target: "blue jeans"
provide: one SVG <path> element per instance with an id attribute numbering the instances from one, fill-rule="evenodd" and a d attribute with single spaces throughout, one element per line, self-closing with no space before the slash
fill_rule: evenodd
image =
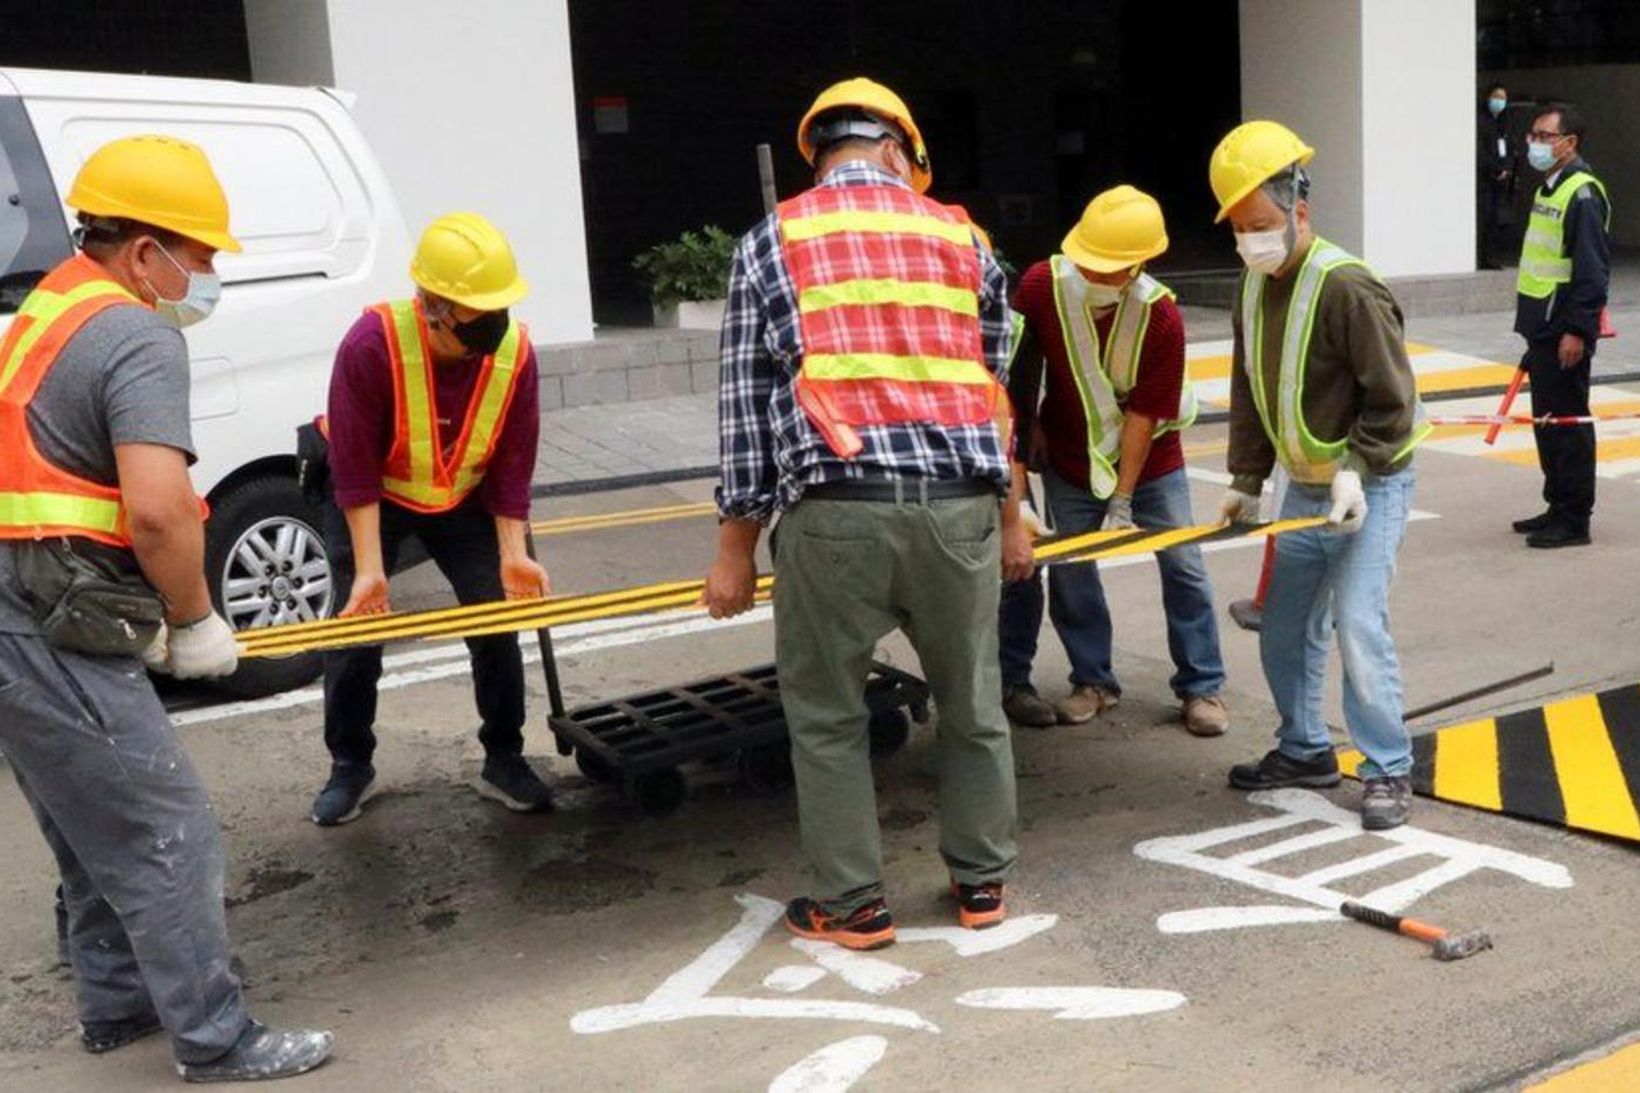
<path id="1" fill-rule="evenodd" d="M 1169 648 L 1176 669 L 1170 682 L 1176 697 L 1217 695 L 1225 679 L 1210 582 L 1198 547 L 1186 546 L 1157 554 Z M 1096 686 L 1121 694 L 1112 667 L 1112 624 L 1096 562 L 1051 566 L 1048 575 L 1048 613 L 1071 661 L 1071 684 Z M 1043 612 L 1043 594 L 1039 570 L 1026 580 L 1004 584 L 999 618 L 1000 654 L 1004 690 L 1029 684 Z M 1182 469 L 1137 486 L 1132 497 L 1135 522 L 1144 529 L 1185 527 L 1193 524 L 1187 475 Z M 1072 535 L 1099 529 L 1108 503 L 1047 471 L 1044 475 L 1048 506 L 1058 533 Z"/>
<path id="2" fill-rule="evenodd" d="M 1279 715 L 1278 749 L 1294 759 L 1312 760 L 1331 753 L 1332 747 L 1322 709 L 1326 663 L 1334 628 L 1337 632 L 1343 664 L 1345 721 L 1354 742 L 1364 755 L 1363 777 L 1406 775 L 1412 765 L 1411 743 L 1404 722 L 1401 672 L 1389 627 L 1388 593 L 1410 508 L 1415 478 L 1410 468 L 1391 476 L 1364 478 L 1368 512 L 1363 528 L 1351 535 L 1318 530 L 1284 534 L 1277 539 L 1276 557 L 1264 606 L 1260 643 L 1261 662 Z M 1281 511 L 1282 519 L 1325 515 L 1331 506 L 1329 489 L 1291 483 Z"/>

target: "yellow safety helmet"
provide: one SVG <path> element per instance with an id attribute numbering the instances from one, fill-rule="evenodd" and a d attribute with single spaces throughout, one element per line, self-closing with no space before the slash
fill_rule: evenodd
<path id="1" fill-rule="evenodd" d="M 1079 220 L 1062 240 L 1061 251 L 1079 267 L 1098 273 L 1111 273 L 1138 265 L 1165 252 L 1169 245 L 1162 210 L 1154 198 L 1132 186 L 1123 184 L 1098 194 L 1089 202 Z"/>
<path id="2" fill-rule="evenodd" d="M 505 235 L 485 217 L 469 211 L 444 214 L 423 231 L 410 267 L 411 277 L 418 286 L 437 296 L 480 311 L 498 311 L 514 305 L 528 293 L 528 283 L 518 272 L 515 257 Z"/>
<path id="3" fill-rule="evenodd" d="M 1261 185 L 1287 168 L 1307 164 L 1314 155 L 1314 149 L 1304 143 L 1292 130 L 1275 121 L 1255 120 L 1240 125 L 1225 136 L 1214 150 L 1210 162 L 1210 184 L 1220 206 L 1214 222 L 1222 222 L 1232 209 Z"/>
<path id="4" fill-rule="evenodd" d="M 66 205 L 87 215 L 127 219 L 171 231 L 220 251 L 241 252 L 242 246 L 229 232 L 229 211 L 225 193 L 201 147 L 170 136 L 147 134 L 116 139 L 99 147 L 81 166 L 68 193 Z"/>
<path id="5" fill-rule="evenodd" d="M 922 135 L 903 100 L 888 88 L 868 78 L 859 77 L 836 83 L 821 92 L 800 122 L 797 131 L 797 143 L 801 156 L 812 166 L 815 161 L 817 150 L 811 134 L 811 125 L 817 117 L 827 111 L 842 107 L 853 107 L 866 111 L 891 123 L 904 133 L 912 169 L 911 185 L 917 193 L 925 193 L 931 185 L 932 177 L 928 154 Z"/>

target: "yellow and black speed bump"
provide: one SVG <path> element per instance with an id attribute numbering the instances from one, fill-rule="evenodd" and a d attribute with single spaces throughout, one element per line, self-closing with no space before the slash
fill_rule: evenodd
<path id="1" fill-rule="evenodd" d="M 1640 836 L 1640 685 L 1632 685 L 1556 701 L 1540 707 L 1456 725 L 1413 738 L 1414 766 L 1411 778 L 1414 792 L 1441 800 L 1638 842 Z M 1362 755 L 1351 749 L 1339 755 L 1344 773 L 1356 778 Z"/>
<path id="2" fill-rule="evenodd" d="M 426 611 L 331 619 L 244 631 L 238 637 L 242 657 L 271 657 L 412 639 L 461 638 L 544 629 L 572 623 L 686 608 L 699 604 L 705 582 L 689 580 L 658 583 L 598 593 L 542 599 L 503 601 Z M 1259 525 L 1207 525 L 1165 530 L 1123 529 L 1039 540 L 1034 551 L 1038 562 L 1064 564 L 1148 553 L 1185 545 L 1264 536 L 1311 528 L 1324 522 L 1318 517 Z M 774 577 L 759 576 L 754 597 L 760 602 L 769 599 Z"/>

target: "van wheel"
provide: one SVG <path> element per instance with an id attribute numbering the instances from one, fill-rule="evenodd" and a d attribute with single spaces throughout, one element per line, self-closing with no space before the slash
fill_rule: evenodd
<path id="1" fill-rule="evenodd" d="M 271 476 L 249 480 L 233 487 L 215 502 L 207 525 L 206 574 L 215 607 L 236 631 L 328 617 L 334 605 L 331 569 L 321 530 L 322 524 L 318 507 L 305 498 L 293 477 Z M 216 683 L 218 688 L 239 697 L 257 697 L 297 688 L 315 680 L 322 668 L 322 654 L 307 653 L 283 657 L 243 660 L 234 675 Z"/>

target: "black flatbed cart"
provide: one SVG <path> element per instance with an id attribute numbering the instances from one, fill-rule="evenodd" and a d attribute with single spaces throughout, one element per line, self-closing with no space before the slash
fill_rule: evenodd
<path id="1" fill-rule="evenodd" d="M 791 786 L 788 736 L 773 663 L 565 709 L 549 630 L 537 632 L 551 711 L 549 722 L 560 755 L 574 755 L 580 771 L 594 781 L 616 785 L 646 814 L 659 817 L 675 811 L 685 799 L 687 784 L 681 766 L 691 762 L 733 760 L 743 782 L 758 792 L 776 792 Z M 897 752 L 909 741 L 911 720 L 926 722 L 929 710 L 929 688 L 921 678 L 888 665 L 873 662 L 866 689 L 872 755 L 885 756 Z"/>

